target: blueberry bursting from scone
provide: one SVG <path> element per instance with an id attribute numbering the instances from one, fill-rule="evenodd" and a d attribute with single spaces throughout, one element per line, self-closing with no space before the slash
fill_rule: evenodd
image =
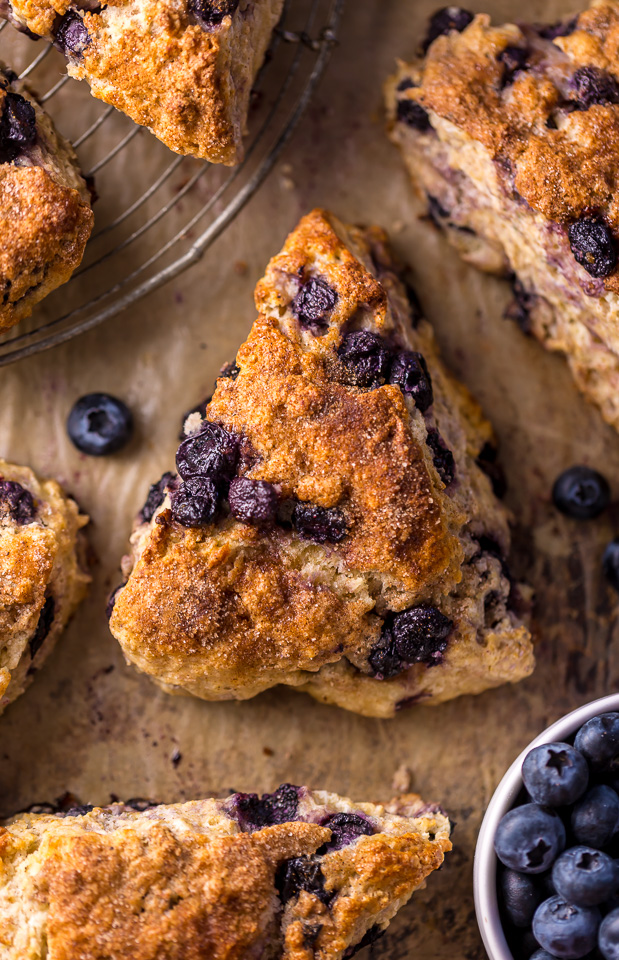
<path id="1" fill-rule="evenodd" d="M 173 151 L 229 165 L 242 161 L 243 143 L 252 85 L 265 56 L 273 30 L 281 14 L 284 0 L 112 0 L 108 3 L 95 0 L 37 0 L 0 0 L 0 11 L 20 29 L 53 42 L 66 56 L 70 76 L 88 81 L 92 95 L 126 113 L 137 123 L 147 127 Z"/>
<path id="2" fill-rule="evenodd" d="M 345 960 L 381 935 L 397 912 L 440 864 L 451 847 L 449 821 L 438 805 L 426 805 L 416 795 L 405 795 L 386 805 L 355 803 L 331 793 L 285 784 L 269 795 L 234 794 L 225 800 L 201 800 L 174 805 L 118 804 L 103 808 L 81 807 L 62 813 L 25 813 L 0 826 L 0 939 L 5 960 L 25 960 L 131 957 L 135 960 L 234 960 Z"/>
<path id="3" fill-rule="evenodd" d="M 579 389 L 600 408 L 605 419 L 619 430 L 619 200 L 616 183 L 619 166 L 619 3 L 614 0 L 595 0 L 585 12 L 551 25 L 490 25 L 489 18 L 455 7 L 442 8 L 431 20 L 429 32 L 418 59 L 409 64 L 402 63 L 386 88 L 390 138 L 398 145 L 427 212 L 465 259 L 485 271 L 511 276 L 515 298 L 507 314 L 550 349 L 565 352 Z"/>
<path id="4" fill-rule="evenodd" d="M 93 224 L 90 195 L 71 145 L 56 132 L 50 119 L 16 76 L 0 64 L 0 233 L 2 237 L 0 248 L 0 333 L 31 314 L 33 306 L 67 280 L 81 261 Z"/>
<path id="5" fill-rule="evenodd" d="M 125 569 L 129 581 L 116 592 L 109 625 L 129 660 L 170 690 L 183 690 L 206 699 L 248 698 L 280 682 L 302 688 L 317 698 L 368 715 L 391 716 L 398 707 L 417 701 L 436 702 L 524 677 L 534 668 L 530 637 L 517 612 L 523 597 L 504 564 L 509 548 L 508 518 L 480 464 L 494 473 L 491 428 L 466 390 L 449 376 L 438 357 L 430 326 L 414 314 L 379 229 L 347 228 L 330 215 L 317 210 L 300 222 L 256 289 L 259 316 L 233 367 L 226 368 L 205 411 L 190 414 L 176 458 L 178 476 L 167 474 L 152 490 L 138 519 Z"/>
<path id="6" fill-rule="evenodd" d="M 47 657 L 85 593 L 89 578 L 84 567 L 81 529 L 89 519 L 80 513 L 75 501 L 66 496 L 55 481 L 38 479 L 30 469 L 0 461 L 0 712 L 23 692 Z"/>

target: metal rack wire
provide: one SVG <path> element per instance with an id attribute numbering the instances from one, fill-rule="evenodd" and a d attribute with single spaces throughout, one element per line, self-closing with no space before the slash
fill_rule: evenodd
<path id="1" fill-rule="evenodd" d="M 61 130 L 73 142 L 86 175 L 94 176 L 99 199 L 95 205 L 95 227 L 82 264 L 70 281 L 36 307 L 33 316 L 0 337 L 0 367 L 67 340 L 113 316 L 193 265 L 239 212 L 269 173 L 308 103 L 334 45 L 344 0 L 286 0 L 283 14 L 254 90 L 245 160 L 238 167 L 227 168 L 172 154 L 146 130 L 90 96 L 86 84 L 71 80 L 64 72 L 64 59 L 50 46 L 24 38 L 4 21 L 0 23 L 0 58 L 26 79 Z"/>

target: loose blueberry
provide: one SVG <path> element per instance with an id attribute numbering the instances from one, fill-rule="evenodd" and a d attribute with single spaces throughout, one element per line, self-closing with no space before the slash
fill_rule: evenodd
<path id="1" fill-rule="evenodd" d="M 578 108 L 584 110 L 595 104 L 619 103 L 619 87 L 615 79 L 608 73 L 595 67 L 588 66 L 577 69 L 574 74 L 572 80 L 574 95 L 572 99 L 576 101 Z"/>
<path id="2" fill-rule="evenodd" d="M 619 960 L 619 909 L 615 909 L 606 916 L 602 922 L 599 930 L 598 939 L 598 947 L 605 960 Z"/>
<path id="3" fill-rule="evenodd" d="M 587 763 L 582 754 L 569 744 L 560 742 L 540 745 L 529 752 L 522 765 L 522 777 L 528 793 L 535 802 L 543 805 L 561 806 L 573 803 L 587 790 L 589 775 Z"/>
<path id="4" fill-rule="evenodd" d="M 214 482 L 206 477 L 195 477 L 182 482 L 172 494 L 171 499 L 171 511 L 175 520 L 182 525 L 190 528 L 199 527 L 210 523 L 214 519 L 220 500 L 219 490 Z"/>
<path id="5" fill-rule="evenodd" d="M 421 49 L 425 52 L 432 43 L 440 36 L 448 33 L 452 31 L 462 32 L 473 20 L 473 14 L 462 8 L 455 6 L 450 6 L 439 9 L 430 19 L 427 33 Z"/>
<path id="6" fill-rule="evenodd" d="M 55 602 L 53 596 L 49 596 L 45 601 L 40 613 L 35 632 L 29 642 L 29 647 L 31 659 L 33 659 L 43 644 L 49 633 L 53 623 L 55 612 Z"/>
<path id="7" fill-rule="evenodd" d="M 236 794 L 233 799 L 233 805 L 241 829 L 249 833 L 267 826 L 295 821 L 298 805 L 298 788 L 291 784 L 283 784 L 271 794 L 264 794 L 261 798 L 256 794 Z"/>
<path id="8" fill-rule="evenodd" d="M 275 518 L 279 501 L 279 496 L 274 486 L 267 482 L 243 477 L 234 479 L 230 486 L 228 495 L 231 512 L 236 519 L 243 523 L 260 526 L 272 523 Z"/>
<path id="9" fill-rule="evenodd" d="M 619 756 L 619 713 L 611 712 L 594 717 L 585 723 L 576 734 L 574 745 L 585 757 L 592 767 L 597 770 L 613 768 L 616 760 Z"/>
<path id="10" fill-rule="evenodd" d="M 238 437 L 219 425 L 208 421 L 204 421 L 199 432 L 192 434 L 179 445 L 176 456 L 176 463 L 179 474 L 185 480 L 197 476 L 210 478 L 215 484 L 225 486 L 233 478 L 237 464 L 239 452 Z"/>
<path id="11" fill-rule="evenodd" d="M 174 478 L 174 474 L 170 472 L 166 472 L 162 476 L 159 481 L 150 486 L 146 500 L 140 512 L 141 520 L 146 523 L 150 522 L 155 512 L 164 501 L 167 488 Z"/>
<path id="12" fill-rule="evenodd" d="M 616 831 L 619 821 L 619 795 L 608 785 L 595 785 L 574 806 L 571 815 L 571 825 L 573 834 L 578 843 L 601 849 L 607 845 Z"/>
<path id="13" fill-rule="evenodd" d="M 79 398 L 71 409 L 67 423 L 68 434 L 74 445 L 83 453 L 94 456 L 102 456 L 116 452 L 129 441 L 133 428 L 133 420 L 131 412 L 123 401 L 104 393 L 92 393 Z"/>
<path id="14" fill-rule="evenodd" d="M 315 330 L 325 329 L 328 325 L 330 312 L 335 308 L 338 298 L 337 293 L 323 280 L 313 278 L 303 284 L 291 304 L 292 311 L 302 325 Z"/>
<path id="15" fill-rule="evenodd" d="M 0 478 L 0 518 L 5 512 L 11 520 L 19 526 L 33 522 L 36 515 L 36 507 L 31 493 L 17 482 Z"/>
<path id="16" fill-rule="evenodd" d="M 58 46 L 66 56 L 73 55 L 79 58 L 91 42 L 91 38 L 82 17 L 76 11 L 69 11 L 62 18 L 55 31 L 54 39 Z"/>
<path id="17" fill-rule="evenodd" d="M 446 445 L 438 430 L 432 427 L 428 432 L 426 442 L 432 453 L 434 465 L 443 483 L 448 487 L 455 478 L 456 469 L 455 460 L 452 453 Z"/>
<path id="18" fill-rule="evenodd" d="M 337 352 L 339 358 L 346 368 L 349 378 L 356 386 L 363 387 L 376 388 L 385 382 L 389 372 L 390 352 L 382 337 L 369 331 L 364 330 L 347 334 L 342 340 Z"/>
<path id="19" fill-rule="evenodd" d="M 610 489 L 606 480 L 600 473 L 593 469 L 585 466 L 574 466 L 561 473 L 553 485 L 552 496 L 555 506 L 563 513 L 573 518 L 580 519 L 593 519 L 605 510 L 610 501 Z"/>
<path id="20" fill-rule="evenodd" d="M 327 893 L 324 887 L 325 878 L 322 871 L 320 858 L 313 856 L 294 858 L 284 862 L 279 869 L 276 875 L 276 885 L 281 900 L 284 905 L 290 900 L 298 897 L 302 890 L 306 891 L 320 899 L 323 903 L 328 904 L 332 898 L 332 894 Z"/>
<path id="21" fill-rule="evenodd" d="M 188 11 L 199 23 L 206 27 L 211 27 L 216 26 L 221 23 L 226 16 L 232 16 L 238 7 L 239 0 L 188 0 Z"/>
<path id="22" fill-rule="evenodd" d="M 408 99 L 398 99 L 396 116 L 398 121 L 420 132 L 425 132 L 431 129 L 431 124 L 429 116 L 425 109 L 416 100 Z"/>
<path id="23" fill-rule="evenodd" d="M 589 908 L 568 904 L 558 895 L 543 902 L 536 911 L 533 922 L 533 932 L 538 943 L 555 957 L 571 960 L 579 960 L 595 947 L 601 916 L 599 910 L 594 907 Z"/>
<path id="24" fill-rule="evenodd" d="M 302 538 L 313 540 L 319 543 L 338 543 L 344 538 L 347 532 L 347 526 L 346 519 L 341 511 L 337 507 L 325 508 L 307 503 L 297 502 L 294 507 L 291 520 L 294 528 Z"/>
<path id="25" fill-rule="evenodd" d="M 530 926 L 536 909 L 542 900 L 543 894 L 531 876 L 507 869 L 503 872 L 500 878 L 500 888 L 503 906 L 510 922 L 518 928 L 526 928 Z"/>
<path id="26" fill-rule="evenodd" d="M 565 829 L 560 818 L 554 811 L 543 808 L 533 803 L 528 803 L 507 812 L 499 823 L 495 837 L 495 851 L 500 861 L 506 866 L 521 873 L 534 874 L 542 873 L 548 870 L 558 855 L 565 847 Z"/>
<path id="27" fill-rule="evenodd" d="M 366 817 L 344 812 L 334 814 L 323 821 L 322 825 L 332 831 L 332 837 L 320 852 L 325 852 L 339 849 L 351 843 L 363 835 L 370 836 L 374 835 L 376 831 L 374 827 Z"/>
<path id="28" fill-rule="evenodd" d="M 19 94 L 7 92 L 2 105 L 2 115 L 0 121 L 0 162 L 11 162 L 28 146 L 36 140 L 37 135 L 35 110 L 31 103 Z"/>
<path id="29" fill-rule="evenodd" d="M 612 540 L 605 549 L 602 560 L 602 570 L 607 580 L 614 589 L 619 593 L 619 537 Z"/>
<path id="30" fill-rule="evenodd" d="M 615 241 L 611 230 L 601 218 L 591 217 L 582 217 L 568 226 L 568 236 L 572 253 L 579 264 L 592 276 L 596 278 L 604 278 L 613 273 L 617 264 L 617 251 Z"/>
<path id="31" fill-rule="evenodd" d="M 553 881 L 558 895 L 569 903 L 584 907 L 597 906 L 612 897 L 619 884 L 619 875 L 614 860 L 605 853 L 586 846 L 575 846 L 562 853 L 555 862 L 552 872 Z"/>
<path id="32" fill-rule="evenodd" d="M 430 606 L 416 606 L 394 615 L 390 625 L 394 649 L 400 658 L 408 664 L 419 662 L 430 664 L 442 661 L 443 653 L 447 646 L 449 635 L 453 627 L 453 621 L 441 613 L 437 608 Z"/>
<path id="33" fill-rule="evenodd" d="M 504 87 L 512 83 L 517 72 L 526 69 L 529 52 L 527 48 L 515 46 L 506 46 L 499 54 L 497 59 L 504 65 L 504 70 L 502 80 L 502 84 Z"/>
<path id="34" fill-rule="evenodd" d="M 400 351 L 392 362 L 389 378 L 389 382 L 396 385 L 406 394 L 411 396 L 414 400 L 417 408 L 423 413 L 432 405 L 433 401 L 432 381 L 424 358 L 421 353 L 410 351 Z"/>

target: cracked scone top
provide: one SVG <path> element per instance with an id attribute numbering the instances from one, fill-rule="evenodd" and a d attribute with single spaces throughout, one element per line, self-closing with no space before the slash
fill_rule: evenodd
<path id="1" fill-rule="evenodd" d="M 380 230 L 347 228 L 326 212 L 316 211 L 303 219 L 256 288 L 258 319 L 235 361 L 219 379 L 205 416 L 191 415 L 176 459 L 180 477 L 168 473 L 152 489 L 136 524 L 124 571 L 129 580 L 114 593 L 110 627 L 128 659 L 171 691 L 184 691 L 206 699 L 246 699 L 278 683 L 300 687 L 319 699 L 368 715 L 391 716 L 398 707 L 416 700 L 436 702 L 527 676 L 534 666 L 529 633 L 514 611 L 522 598 L 504 566 L 509 547 L 507 515 L 478 464 L 492 458 L 491 429 L 467 391 L 448 374 L 439 360 L 430 326 L 412 311 Z"/>
<path id="2" fill-rule="evenodd" d="M 81 261 L 93 224 L 89 191 L 79 169 L 77 158 L 70 144 L 56 132 L 50 119 L 34 98 L 9 69 L 0 65 L 0 229 L 3 240 L 0 252 L 0 331 L 7 329 L 31 314 L 33 307 L 69 278 Z"/>
<path id="3" fill-rule="evenodd" d="M 0 827 L 0 955 L 7 960 L 97 960 L 102 957 L 130 957 L 134 960 L 246 960 L 255 956 L 270 960 L 344 960 L 358 947 L 375 939 L 451 849 L 449 821 L 437 805 L 426 805 L 416 795 L 405 795 L 386 805 L 353 802 L 330 793 L 284 784 L 271 795 L 234 794 L 225 800 L 203 800 L 136 810 L 118 803 L 106 808 L 76 808 L 63 815 L 23 814 Z"/>
<path id="4" fill-rule="evenodd" d="M 84 595 L 89 579 L 82 567 L 81 529 L 89 519 L 80 514 L 76 502 L 66 496 L 55 481 L 39 479 L 30 469 L 0 461 L 0 712 L 23 692 L 53 648 L 69 619 Z"/>
<path id="5" fill-rule="evenodd" d="M 619 429 L 619 200 L 617 190 L 619 160 L 619 4 L 613 0 L 595 0 L 587 10 L 554 25 L 491 25 L 488 16 L 471 14 L 457 7 L 444 8 L 432 18 L 423 56 L 409 64 L 402 63 L 386 89 L 390 136 L 399 147 L 416 186 L 428 205 L 431 216 L 466 260 L 489 272 L 514 274 L 516 299 L 509 313 L 550 349 L 564 351 L 580 389 L 601 408 L 604 418 Z"/>
<path id="6" fill-rule="evenodd" d="M 126 113 L 137 123 L 148 127 L 170 150 L 229 165 L 242 161 L 243 143 L 252 85 L 265 56 L 271 35 L 283 9 L 283 0 L 110 0 L 100 3 L 84 0 L 0 0 L 0 8 L 17 26 L 54 42 L 67 56 L 69 75 L 87 81 L 94 96 Z"/>

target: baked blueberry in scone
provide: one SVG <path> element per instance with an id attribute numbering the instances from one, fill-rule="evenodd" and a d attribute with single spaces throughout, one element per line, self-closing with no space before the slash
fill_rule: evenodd
<path id="1" fill-rule="evenodd" d="M 0 331 L 7 329 L 31 314 L 33 306 L 70 278 L 81 261 L 93 224 L 90 195 L 71 145 L 57 133 L 50 119 L 25 87 L 10 70 L 0 64 L 0 231 L 3 239 L 0 248 Z"/>
<path id="2" fill-rule="evenodd" d="M 416 795 L 405 795 L 386 805 L 353 802 L 330 793 L 284 784 L 271 795 L 234 794 L 224 800 L 209 799 L 137 810 L 119 803 L 104 808 L 80 807 L 57 814 L 22 814 L 0 827 L 0 935 L 4 960 L 95 960 L 130 957 L 134 960 L 233 960 L 343 960 L 378 937 L 451 848 L 449 821 L 438 805 L 426 805 Z"/>
<path id="3" fill-rule="evenodd" d="M 83 549 L 81 529 L 89 519 L 80 513 L 75 501 L 66 496 L 56 481 L 39 479 L 30 469 L 0 461 L 0 712 L 23 692 L 49 654 L 83 596 L 90 579 L 83 567 Z"/>
<path id="4" fill-rule="evenodd" d="M 66 56 L 70 76 L 87 80 L 94 96 L 128 114 L 136 123 L 146 126 L 173 151 L 229 165 L 241 162 L 251 89 L 283 7 L 283 0 L 109 0 L 105 3 L 88 0 L 0 0 L 0 8 L 15 25 L 53 42 Z"/>
<path id="5" fill-rule="evenodd" d="M 432 18 L 429 34 L 418 59 L 400 67 L 387 86 L 390 137 L 400 148 L 414 183 L 432 219 L 466 260 L 484 270 L 512 276 L 515 298 L 508 314 L 550 349 L 565 352 L 579 389 L 599 406 L 605 419 L 619 429 L 619 200 L 616 189 L 619 166 L 619 3 L 614 0 L 595 0 L 586 11 L 555 24 L 490 26 L 489 16 L 471 14 L 457 7 L 444 8 Z"/>
<path id="6" fill-rule="evenodd" d="M 368 715 L 391 716 L 398 707 L 419 700 L 436 702 L 525 677 L 534 668 L 530 635 L 517 612 L 524 598 L 505 567 L 510 541 L 507 514 L 478 463 L 494 471 L 491 428 L 466 390 L 442 367 L 430 326 L 412 309 L 380 230 L 346 227 L 331 215 L 317 210 L 300 222 L 256 289 L 259 317 L 233 365 L 223 372 L 204 414 L 192 413 L 176 457 L 178 476 L 167 474 L 153 486 L 137 521 L 124 571 L 129 580 L 114 595 L 110 626 L 127 659 L 171 691 L 184 691 L 206 699 L 244 699 L 279 683 L 300 687 L 319 699 Z"/>

